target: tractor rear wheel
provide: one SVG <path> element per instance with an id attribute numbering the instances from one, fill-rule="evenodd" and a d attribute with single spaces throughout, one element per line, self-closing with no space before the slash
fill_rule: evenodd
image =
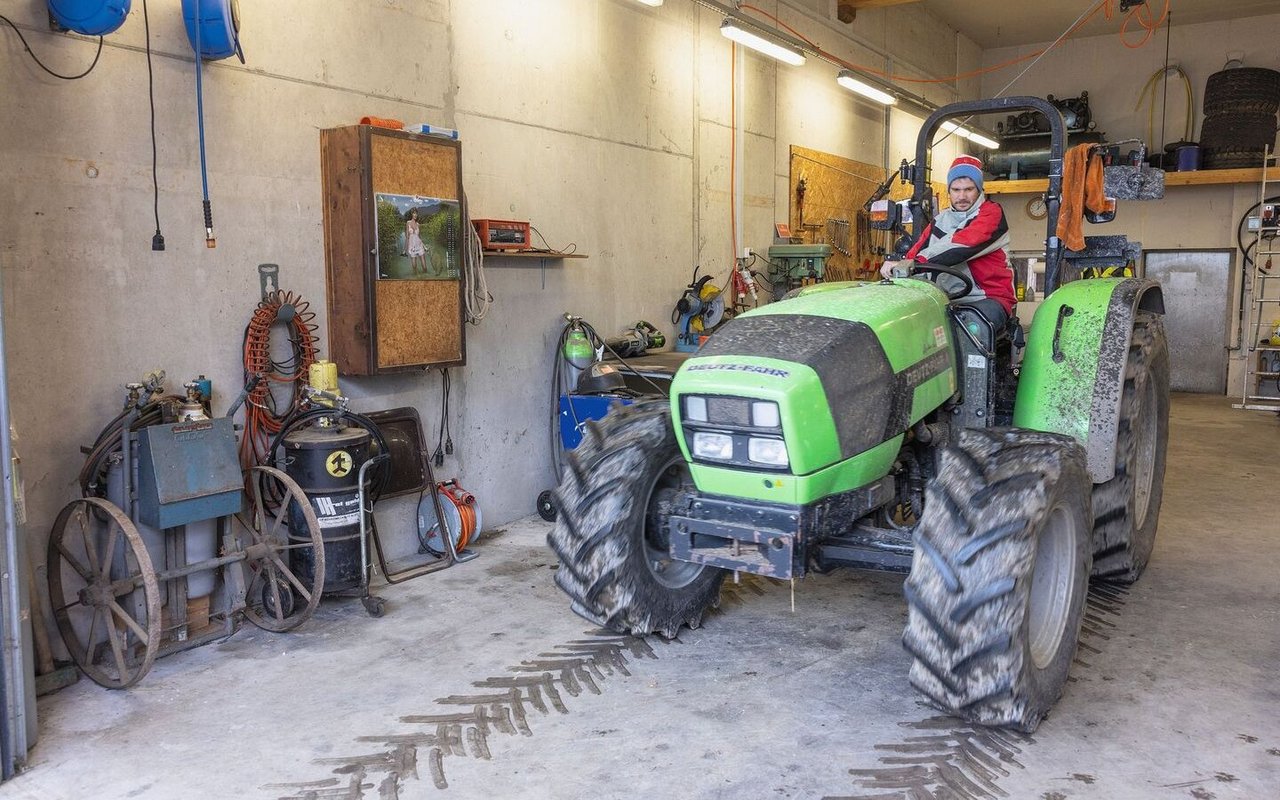
<path id="1" fill-rule="evenodd" d="M 675 437 L 668 401 L 652 400 L 614 408 L 602 421 L 586 425 L 583 441 L 571 455 L 554 498 L 559 517 L 547 541 L 561 561 L 554 580 L 570 596 L 574 612 L 611 630 L 640 636 L 655 632 L 672 639 L 684 624 L 696 628 L 717 599 L 724 574 L 723 570 L 669 558 L 668 523 L 677 494 L 693 485 Z"/>
<path id="2" fill-rule="evenodd" d="M 1090 483 L 1083 449 L 1068 436 L 1012 429 L 963 430 L 958 443 L 943 451 L 939 476 L 928 486 L 924 511 L 916 532 L 912 570 L 904 587 L 910 614 L 902 642 L 914 659 L 910 672 L 910 683 L 943 711 L 976 723 L 1032 732 L 1062 693 L 1076 647 L 1085 604 L 1090 563 Z"/>
<path id="3" fill-rule="evenodd" d="M 1095 486 L 1093 493 L 1094 522 L 1093 527 L 1093 575 L 1125 584 L 1135 582 L 1146 567 L 1153 550 L 1161 503 L 1168 434 L 1169 400 L 1169 353 L 1162 320 L 1159 315 L 1141 311 L 1137 314 L 1125 371 L 1117 437 L 1115 475 L 1111 480 Z"/>

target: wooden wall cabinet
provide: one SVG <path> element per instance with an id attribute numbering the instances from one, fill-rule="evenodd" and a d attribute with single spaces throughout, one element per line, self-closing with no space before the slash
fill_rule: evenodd
<path id="1" fill-rule="evenodd" d="M 329 353 L 343 375 L 375 375 L 465 364 L 463 266 L 470 241 L 462 228 L 465 212 L 461 181 L 460 144 L 456 141 L 363 125 L 321 130 L 321 166 L 323 190 Z M 409 206 L 420 210 L 421 240 L 426 240 L 426 254 L 417 261 L 407 258 L 409 231 L 403 230 Z M 379 248 L 379 225 L 385 227 Z"/>

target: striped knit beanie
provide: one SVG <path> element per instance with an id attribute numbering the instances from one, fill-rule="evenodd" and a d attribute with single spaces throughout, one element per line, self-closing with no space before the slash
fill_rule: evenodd
<path id="1" fill-rule="evenodd" d="M 960 155 L 953 162 L 947 175 L 947 182 L 948 188 L 957 178 L 969 178 L 973 180 L 980 192 L 984 191 L 984 181 L 981 160 L 969 155 Z"/>

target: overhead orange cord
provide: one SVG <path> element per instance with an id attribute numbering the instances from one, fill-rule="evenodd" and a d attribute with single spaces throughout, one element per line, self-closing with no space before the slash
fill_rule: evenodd
<path id="1" fill-rule="evenodd" d="M 1099 0 L 1098 4 L 1063 36 L 1060 41 L 1048 47 L 987 67 L 940 78 L 919 78 L 895 73 L 847 61 L 827 51 L 773 14 L 758 7 L 748 4 L 741 5 L 741 10 L 753 12 L 769 19 L 809 46 L 820 56 L 847 68 L 864 72 L 898 82 L 925 84 L 949 83 L 990 73 L 1036 58 L 1050 51 L 1077 32 L 1101 11 L 1109 21 L 1116 13 L 1115 0 Z M 1128 11 L 1119 33 L 1122 43 L 1131 50 L 1145 46 L 1167 18 L 1170 7 L 1170 0 L 1165 0 L 1165 9 L 1159 20 L 1152 22 L 1150 13 L 1144 4 Z M 1140 42 L 1132 43 L 1125 38 L 1131 23 L 1136 22 L 1147 32 Z"/>
<path id="2" fill-rule="evenodd" d="M 729 198 L 731 222 L 731 243 L 732 253 L 730 261 L 731 268 L 736 262 L 738 247 L 736 225 L 736 66 L 736 51 L 737 47 L 736 42 L 731 44 L 731 112 L 730 116 L 731 138 L 731 155 L 730 188 Z"/>

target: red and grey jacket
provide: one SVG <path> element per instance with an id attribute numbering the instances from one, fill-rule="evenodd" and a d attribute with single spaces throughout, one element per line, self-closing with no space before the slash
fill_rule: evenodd
<path id="1" fill-rule="evenodd" d="M 948 266 L 967 268 L 976 286 L 966 299 L 989 298 L 998 302 L 1011 314 L 1016 301 L 1013 273 L 1008 261 L 1006 248 L 1009 244 L 1008 225 L 1001 206 L 982 195 L 969 212 L 945 211 L 926 227 L 919 238 L 906 255 L 906 259 Z"/>

